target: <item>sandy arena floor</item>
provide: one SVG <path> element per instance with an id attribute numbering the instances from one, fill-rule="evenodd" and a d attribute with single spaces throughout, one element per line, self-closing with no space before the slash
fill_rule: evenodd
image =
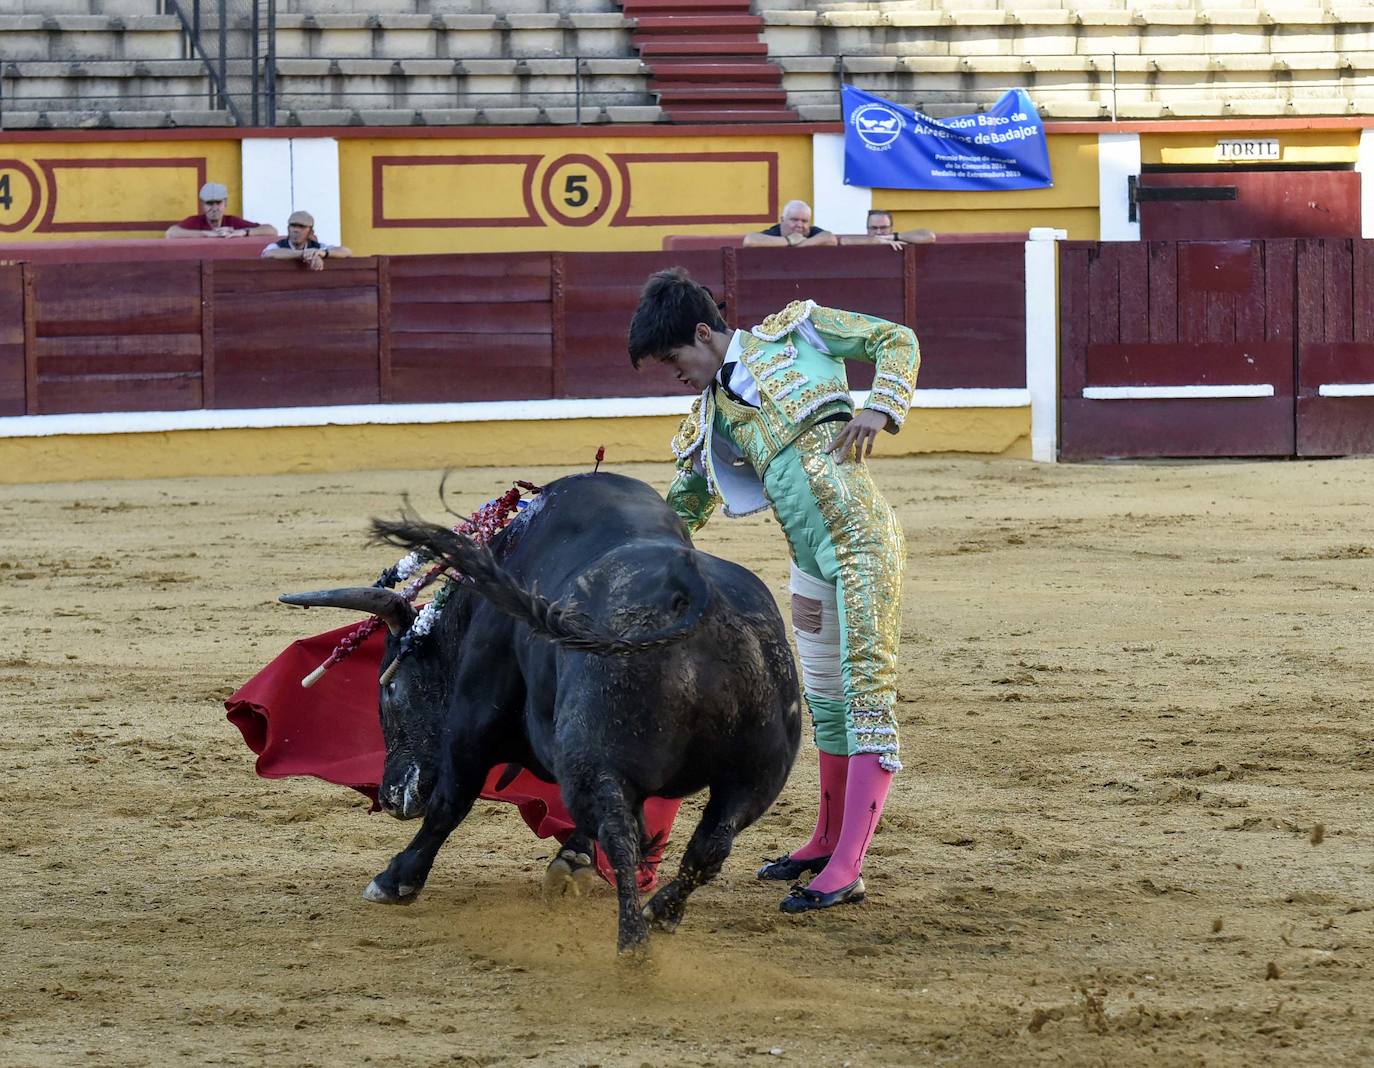
<path id="1" fill-rule="evenodd" d="M 809 830 L 817 778 L 809 740 L 780 804 L 743 837 L 720 879 L 696 895 L 679 934 L 657 938 L 650 968 L 617 966 L 610 894 L 546 907 L 536 885 L 550 851 L 506 807 L 483 802 L 445 848 L 421 901 L 407 910 L 366 904 L 359 893 L 416 828 L 368 814 L 361 796 L 312 780 L 262 781 L 220 702 L 292 638 L 344 620 L 275 604 L 278 591 L 370 581 L 395 554 L 364 545 L 366 517 L 395 511 L 403 490 L 437 519 L 437 472 L 20 486 L 0 488 L 0 599 L 12 624 L 0 661 L 4 716 L 0 873 L 10 901 L 0 922 L 0 1063 L 7 1065 L 422 1065 L 973 1064 L 1366 1064 L 1374 1062 L 1374 724 L 1371 720 L 1374 460 L 1046 467 L 1023 462 L 927 459 L 879 462 L 878 479 L 903 517 L 911 552 L 905 607 L 901 720 L 905 763 L 868 863 L 869 904 L 793 920 L 776 910 L 783 888 L 752 878 L 758 860 L 800 842 Z M 773 523 L 760 517 L 709 525 L 701 547 L 752 566 L 784 597 L 786 551 Z M 521 476 L 545 481 L 564 471 L 481 469 L 456 474 L 457 502 L 471 508 Z M 664 486 L 668 466 L 619 468 Z"/>

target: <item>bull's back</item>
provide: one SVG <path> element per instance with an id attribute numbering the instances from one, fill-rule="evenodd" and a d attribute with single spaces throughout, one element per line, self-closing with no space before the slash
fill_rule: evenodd
<path id="1" fill-rule="evenodd" d="M 547 485 L 500 535 L 492 547 L 503 565 L 524 582 L 536 582 L 544 596 L 561 597 L 571 583 L 610 551 L 640 541 L 658 541 L 691 546 L 685 526 L 659 494 L 645 482 L 613 473 L 587 473 L 561 478 Z"/>

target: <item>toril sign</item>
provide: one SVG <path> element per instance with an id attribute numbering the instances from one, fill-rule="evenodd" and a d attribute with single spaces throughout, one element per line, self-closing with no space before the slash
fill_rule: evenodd
<path id="1" fill-rule="evenodd" d="M 1218 141 L 1216 147 L 1216 158 L 1220 161 L 1276 161 L 1280 159 L 1280 148 L 1278 139 L 1230 139 Z"/>

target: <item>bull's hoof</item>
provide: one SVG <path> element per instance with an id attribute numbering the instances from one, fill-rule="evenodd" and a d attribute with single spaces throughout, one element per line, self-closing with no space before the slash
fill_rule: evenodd
<path id="1" fill-rule="evenodd" d="M 364 900 L 374 903 L 407 905 L 413 903 L 418 896 L 419 888 L 405 885 L 398 886 L 396 893 L 386 889 L 375 879 L 368 884 L 362 895 Z"/>
<path id="2" fill-rule="evenodd" d="M 652 963 L 652 959 L 650 942 L 646 933 L 642 939 L 623 943 L 618 946 L 618 962 L 623 965 L 634 968 L 647 967 Z"/>
<path id="3" fill-rule="evenodd" d="M 683 917 L 685 910 L 685 902 L 668 899 L 668 892 L 672 887 L 672 883 L 658 892 L 641 910 L 643 917 L 653 930 L 664 933 L 672 933 L 676 931 Z"/>
<path id="4" fill-rule="evenodd" d="M 598 880 L 598 875 L 590 855 L 572 850 L 566 849 L 561 851 L 549 865 L 542 879 L 542 891 L 545 898 L 578 897 L 591 893 Z"/>

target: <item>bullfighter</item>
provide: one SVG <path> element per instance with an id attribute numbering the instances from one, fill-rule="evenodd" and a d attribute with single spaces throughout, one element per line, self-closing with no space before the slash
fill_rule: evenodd
<path id="1" fill-rule="evenodd" d="M 701 393 L 672 443 L 678 471 L 667 498 L 692 532 L 699 530 L 720 502 L 727 516 L 745 515 L 771 507 L 787 539 L 791 560 L 792 620 L 820 763 L 820 801 L 815 829 L 808 842 L 760 868 L 758 878 L 791 881 L 808 872 L 818 873 L 808 886 L 795 885 L 780 905 L 784 912 L 797 913 L 865 900 L 862 865 L 895 772 L 901 769 L 895 705 L 905 547 L 902 529 L 864 463 L 880 430 L 897 433 L 909 410 L 920 360 L 917 338 L 909 328 L 873 317 L 796 300 L 749 331 L 728 330 L 714 297 L 678 267 L 650 276 L 629 329 L 629 354 L 635 367 L 648 357 L 670 364 L 680 381 Z M 867 404 L 856 413 L 843 364 L 846 357 L 874 362 L 877 371 Z"/>

